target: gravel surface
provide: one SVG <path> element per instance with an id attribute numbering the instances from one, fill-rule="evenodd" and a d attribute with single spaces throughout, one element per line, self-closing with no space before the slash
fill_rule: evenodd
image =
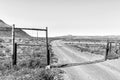
<path id="1" fill-rule="evenodd" d="M 65 79 L 66 80 L 120 80 L 120 59 L 115 59 L 117 60 L 109 60 L 104 62 L 93 64 L 85 65 L 75 66 L 63 68 L 60 68 L 66 72 Z M 57 41 L 52 42 L 52 47 L 55 55 L 56 54 L 58 58 L 59 59 L 58 64 L 73 63 L 79 63 L 88 61 L 92 61 L 96 60 L 101 59 L 104 57 L 100 55 L 95 55 L 88 53 L 81 52 L 73 49 L 67 46 L 61 41 L 57 40 Z"/>

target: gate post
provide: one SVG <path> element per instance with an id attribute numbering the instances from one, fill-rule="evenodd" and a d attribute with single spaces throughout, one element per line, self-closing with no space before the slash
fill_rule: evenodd
<path id="1" fill-rule="evenodd" d="M 14 50 L 15 46 L 14 43 L 15 45 L 15 24 L 13 24 L 12 29 L 12 45 L 11 49 L 12 59 L 12 64 L 13 66 L 14 59 L 13 58 L 14 52 L 15 48 Z"/>
<path id="2" fill-rule="evenodd" d="M 17 43 L 15 43 L 15 24 L 13 24 L 12 29 L 12 51 L 11 49 L 12 56 L 12 64 L 14 67 L 17 63 Z"/>
<path id="3" fill-rule="evenodd" d="M 106 51 L 105 56 L 105 60 L 107 60 L 107 58 L 109 51 L 109 42 L 107 40 Z"/>
<path id="4" fill-rule="evenodd" d="M 47 55 L 47 65 L 50 65 L 50 56 L 49 49 L 48 36 L 48 27 L 46 27 L 46 43 Z"/>
<path id="5" fill-rule="evenodd" d="M 17 64 L 17 43 L 14 44 L 14 50 L 12 58 L 13 56 L 13 66 L 16 66 Z"/>
<path id="6" fill-rule="evenodd" d="M 112 43 L 109 43 L 109 52 L 111 55 L 112 49 L 111 51 L 112 47 Z"/>

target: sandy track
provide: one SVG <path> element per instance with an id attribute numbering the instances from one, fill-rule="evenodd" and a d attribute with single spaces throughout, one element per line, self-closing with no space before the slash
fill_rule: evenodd
<path id="1" fill-rule="evenodd" d="M 114 61 L 109 61 L 95 64 L 85 65 L 70 67 L 66 68 L 62 68 L 64 71 L 65 69 L 65 71 L 67 75 L 65 75 L 65 79 L 68 80 L 120 80 L 120 69 L 117 67 L 120 67 L 120 66 L 115 67 L 117 66 L 115 66 L 115 62 L 118 61 L 118 60 Z M 93 55 L 84 53 L 79 53 L 81 52 L 71 49 L 73 48 L 68 47 L 65 45 L 64 45 L 62 41 L 54 41 L 52 44 L 53 48 L 52 46 L 54 52 L 57 56 L 59 60 L 58 64 L 59 63 L 74 63 L 88 61 L 92 59 L 93 60 L 98 59 L 100 59 L 98 58 L 102 56 Z"/>

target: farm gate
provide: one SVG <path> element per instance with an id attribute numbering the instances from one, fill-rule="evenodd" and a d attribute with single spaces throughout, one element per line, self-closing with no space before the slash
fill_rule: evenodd
<path id="1" fill-rule="evenodd" d="M 107 44 L 107 50 L 106 51 L 107 59 L 116 59 L 120 57 L 120 43 L 118 42 L 112 42 L 108 41 Z"/>
<path id="2" fill-rule="evenodd" d="M 46 54 L 47 60 L 47 65 L 50 65 L 50 56 L 49 49 L 48 36 L 48 30 L 47 26 L 46 29 L 42 29 L 32 28 L 16 28 L 14 24 L 12 27 L 12 51 L 11 49 L 12 53 L 12 65 L 15 66 L 17 65 L 17 47 L 20 46 L 40 46 L 42 45 L 37 43 L 37 44 L 21 43 L 16 43 L 15 40 L 16 40 L 15 33 L 15 29 L 29 30 L 34 31 L 32 30 L 37 31 L 42 31 L 46 32 L 45 43 L 47 45 L 43 45 L 47 47 L 46 48 L 47 56 Z M 37 39 L 38 37 L 38 32 L 37 34 Z"/>

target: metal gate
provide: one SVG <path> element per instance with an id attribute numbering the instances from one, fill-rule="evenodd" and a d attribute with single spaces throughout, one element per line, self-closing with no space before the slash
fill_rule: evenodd
<path id="1" fill-rule="evenodd" d="M 32 44 L 26 43 L 28 44 L 24 43 L 20 44 L 21 43 L 16 43 L 15 40 L 16 40 L 15 37 L 16 39 L 15 34 L 15 30 L 17 29 L 28 30 L 41 31 L 45 31 L 46 32 L 46 36 L 45 41 L 46 39 L 46 44 L 47 58 L 47 65 L 50 65 L 50 56 L 49 49 L 48 36 L 48 30 L 47 26 L 46 29 L 42 29 L 32 28 L 15 28 L 15 25 L 13 25 L 12 28 L 12 49 L 11 47 L 12 51 L 11 49 L 12 53 L 12 65 L 15 66 L 17 65 L 17 47 L 22 46 L 42 46 L 39 44 Z M 38 37 L 38 34 L 37 35 Z"/>
<path id="2" fill-rule="evenodd" d="M 108 42 L 107 45 L 107 50 L 108 48 L 107 53 L 107 59 L 116 59 L 120 57 L 120 43 L 118 42 Z"/>

